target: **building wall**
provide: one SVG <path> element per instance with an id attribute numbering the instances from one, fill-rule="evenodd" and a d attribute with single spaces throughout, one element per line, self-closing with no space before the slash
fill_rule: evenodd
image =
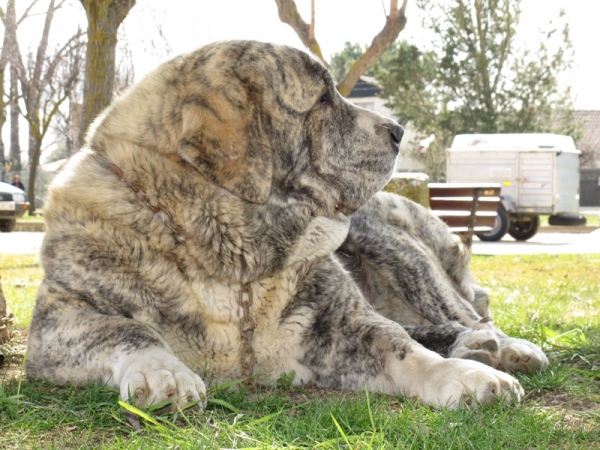
<path id="1" fill-rule="evenodd" d="M 600 206 L 600 169 L 581 169 L 580 176 L 580 206 L 588 207 L 595 206 L 593 207 Z"/>

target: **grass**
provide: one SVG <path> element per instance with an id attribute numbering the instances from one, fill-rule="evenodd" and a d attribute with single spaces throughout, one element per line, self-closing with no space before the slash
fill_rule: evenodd
<path id="1" fill-rule="evenodd" d="M 587 222 L 586 223 L 587 226 L 591 226 L 600 227 L 600 215 L 594 214 L 590 214 L 586 215 Z"/>
<path id="2" fill-rule="evenodd" d="M 44 220 L 41 209 L 36 211 L 37 215 L 32 216 L 27 213 L 26 213 L 16 221 L 21 222 L 44 222 Z"/>
<path id="3" fill-rule="evenodd" d="M 0 253 L 0 275 L 2 278 L 2 286 L 4 294 L 7 300 L 9 310 L 15 315 L 15 329 L 22 330 L 28 327 L 30 322 L 38 287 L 43 278 L 43 274 L 38 262 L 38 257 L 33 255 L 12 255 Z"/>
<path id="4" fill-rule="evenodd" d="M 493 317 L 497 325 L 513 335 L 530 339 L 543 346 L 552 359 L 546 373 L 519 377 L 528 396 L 521 405 L 494 405 L 477 410 L 445 411 L 421 406 L 409 400 L 367 393 L 341 392 L 291 386 L 291 376 L 283 377 L 275 388 L 245 389 L 214 389 L 209 392 L 209 403 L 204 411 L 189 410 L 167 415 L 148 415 L 140 411 L 127 411 L 119 403 L 117 390 L 97 384 L 84 387 L 67 386 L 59 387 L 40 381 L 25 381 L 19 374 L 24 350 L 22 338 L 1 347 L 7 357 L 9 373 L 0 375 L 0 448 L 19 449 L 109 448 L 114 449 L 282 448 L 361 449 L 449 449 L 600 448 L 600 278 L 598 274 L 600 255 L 530 255 L 526 256 L 475 256 L 470 264 L 475 278 L 492 292 Z M 36 288 L 41 276 L 34 257 L 0 255 L 0 272 L 10 309 L 17 314 L 16 325 L 25 335 Z"/>

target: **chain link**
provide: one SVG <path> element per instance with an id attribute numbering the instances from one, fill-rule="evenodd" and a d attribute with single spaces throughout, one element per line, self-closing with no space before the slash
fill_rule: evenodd
<path id="1" fill-rule="evenodd" d="M 252 346 L 252 341 L 256 325 L 251 313 L 251 308 L 253 300 L 251 288 L 249 284 L 243 284 L 240 290 L 238 303 L 242 311 L 242 317 L 239 324 L 240 334 L 242 342 L 241 356 L 242 378 L 250 378 L 252 375 L 255 362 L 255 353 Z"/>
<path id="2" fill-rule="evenodd" d="M 165 225 L 176 235 L 180 235 L 183 231 L 182 227 L 174 222 L 173 214 L 169 210 L 165 209 L 158 205 L 152 205 L 148 196 L 142 186 L 138 185 L 132 185 L 126 180 L 122 171 L 118 166 L 111 164 L 106 168 L 111 172 L 128 187 L 132 190 L 141 201 L 155 213 L 161 213 L 166 216 Z"/>

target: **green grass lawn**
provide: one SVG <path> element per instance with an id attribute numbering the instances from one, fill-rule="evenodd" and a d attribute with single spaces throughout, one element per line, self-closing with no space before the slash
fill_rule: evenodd
<path id="1" fill-rule="evenodd" d="M 31 216 L 27 213 L 26 213 L 20 218 L 16 220 L 19 222 L 44 222 L 44 219 L 41 210 L 37 210 L 37 214 L 33 216 Z"/>
<path id="2" fill-rule="evenodd" d="M 341 392 L 291 386 L 289 376 L 283 378 L 275 388 L 210 390 L 208 407 L 203 411 L 187 411 L 163 416 L 127 411 L 119 404 L 116 390 L 100 385 L 59 387 L 43 382 L 30 382 L 22 378 L 20 369 L 24 352 L 24 338 L 41 273 L 34 257 L 0 255 L 0 276 L 10 310 L 16 315 L 16 326 L 23 334 L 2 347 L 8 361 L 0 374 L 0 448 L 21 449 L 107 448 L 116 449 L 282 448 L 467 449 L 600 448 L 600 255 L 475 256 L 470 264 L 475 278 L 491 292 L 494 321 L 511 335 L 530 339 L 543 347 L 552 360 L 546 373 L 519 377 L 527 393 L 526 399 L 519 405 L 493 405 L 476 410 L 446 411 L 420 406 L 409 400 L 368 393 Z"/>

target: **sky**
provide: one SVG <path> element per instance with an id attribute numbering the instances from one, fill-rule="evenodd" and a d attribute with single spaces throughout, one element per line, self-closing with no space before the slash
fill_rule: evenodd
<path id="1" fill-rule="evenodd" d="M 133 57 L 136 80 L 171 56 L 186 52 L 213 41 L 229 39 L 253 39 L 291 45 L 302 49 L 300 40 L 289 26 L 279 21 L 275 0 L 138 0 L 122 25 L 121 32 Z M 574 68 L 560 79 L 566 85 L 570 85 L 576 109 L 600 109 L 600 28 L 598 21 L 600 14 L 600 0 L 521 0 L 522 13 L 517 34 L 523 45 L 537 48 L 540 30 L 548 27 L 551 21 L 557 19 L 560 8 L 564 8 L 571 30 L 571 36 L 575 49 Z M 383 26 L 390 0 L 316 0 L 316 36 L 327 59 L 343 48 L 345 42 L 368 44 Z M 68 6 L 57 13 L 52 34 L 56 41 L 64 40 L 79 27 L 86 28 L 85 14 L 78 0 L 68 0 Z M 421 25 L 421 19 L 415 0 L 409 0 L 407 10 L 408 24 L 399 37 L 420 46 L 427 46 L 431 41 L 431 36 Z M 40 15 L 25 21 L 18 39 L 36 44 L 44 16 Z M 310 0 L 296 0 L 299 9 L 305 20 L 309 20 Z M 23 8 L 29 1 L 17 0 L 17 8 Z M 48 2 L 40 2 L 40 10 Z"/>

